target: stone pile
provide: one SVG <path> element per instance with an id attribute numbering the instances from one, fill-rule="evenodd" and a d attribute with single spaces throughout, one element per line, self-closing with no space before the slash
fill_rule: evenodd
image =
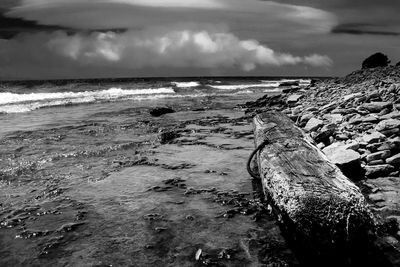
<path id="1" fill-rule="evenodd" d="M 338 165 L 349 178 L 358 181 L 370 189 L 371 196 L 370 200 L 375 201 L 376 207 L 383 210 L 386 216 L 400 221 L 400 189 L 397 181 L 388 192 L 388 181 L 395 179 L 400 180 L 400 67 L 391 67 L 362 70 L 353 73 L 344 78 L 322 81 L 313 86 L 285 94 L 263 97 L 255 102 L 247 103 L 248 112 L 254 114 L 268 110 L 277 110 L 287 114 L 300 127 L 313 138 L 316 144 L 331 161 Z M 373 194 L 378 194 L 385 196 L 377 199 Z M 384 186 L 380 187 L 379 180 L 384 180 Z M 393 202 L 398 204 L 393 209 Z M 390 211 L 386 209 L 390 205 Z M 400 231 L 397 236 L 400 238 Z"/>

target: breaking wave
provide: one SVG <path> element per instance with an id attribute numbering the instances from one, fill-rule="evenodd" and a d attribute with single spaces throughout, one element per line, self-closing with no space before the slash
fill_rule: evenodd
<path id="1" fill-rule="evenodd" d="M 180 88 L 189 88 L 196 87 L 200 85 L 200 83 L 196 81 L 192 81 L 190 82 L 174 82 L 170 83 L 177 87 Z"/>
<path id="2" fill-rule="evenodd" d="M 146 96 L 167 97 L 175 94 L 174 90 L 169 87 L 165 88 L 139 89 L 132 89 L 130 90 L 118 88 L 111 88 L 106 90 L 98 91 L 71 92 L 47 93 L 40 93 L 18 94 L 7 92 L 0 93 L 0 113 L 17 113 L 26 112 L 45 107 L 60 106 L 98 102 L 99 101 L 108 101 L 122 99 L 142 98 Z"/>
<path id="3" fill-rule="evenodd" d="M 255 88 L 263 88 L 270 89 L 277 88 L 286 83 L 291 82 L 296 82 L 301 86 L 306 86 L 310 84 L 312 80 L 304 79 L 299 79 L 301 80 L 293 79 L 284 79 L 280 80 L 263 80 L 259 81 L 262 83 L 250 84 L 231 84 L 213 85 L 209 85 L 209 87 L 219 90 L 239 90 Z"/>

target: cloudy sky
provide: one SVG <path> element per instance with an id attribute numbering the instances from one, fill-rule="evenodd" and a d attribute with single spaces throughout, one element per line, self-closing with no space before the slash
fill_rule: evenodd
<path id="1" fill-rule="evenodd" d="M 57 78 L 110 77 L 236 75 L 256 75 L 269 76 L 282 75 L 341 76 L 359 68 L 362 60 L 371 54 L 380 51 L 386 53 L 394 63 L 400 61 L 400 0 L 279 0 L 273 1 L 251 0 L 0 0 L 0 79 L 34 79 Z"/>

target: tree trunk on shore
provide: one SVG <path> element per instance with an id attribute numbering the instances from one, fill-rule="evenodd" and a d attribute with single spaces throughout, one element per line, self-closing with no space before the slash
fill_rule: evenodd
<path id="1" fill-rule="evenodd" d="M 365 199 L 358 187 L 342 174 L 338 167 L 329 161 L 326 157 L 312 142 L 287 116 L 277 112 L 268 112 L 255 116 L 254 121 L 255 142 L 257 147 L 264 142 L 265 144 L 258 154 L 257 160 L 264 191 L 271 201 L 272 205 L 279 220 L 290 233 L 292 239 L 300 247 L 307 250 L 314 250 L 315 256 L 326 253 L 334 255 L 348 252 L 348 248 L 362 243 L 367 239 L 368 233 L 373 229 L 374 221 Z"/>

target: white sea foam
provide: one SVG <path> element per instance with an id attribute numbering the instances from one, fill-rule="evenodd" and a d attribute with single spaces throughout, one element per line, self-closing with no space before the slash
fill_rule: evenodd
<path id="1" fill-rule="evenodd" d="M 274 87 L 269 84 L 265 83 L 257 84 L 245 84 L 227 85 L 208 85 L 211 87 L 215 89 L 222 90 L 238 90 L 252 88 L 259 88 Z"/>
<path id="2" fill-rule="evenodd" d="M 111 88 L 107 90 L 97 91 L 72 92 L 46 93 L 17 94 L 8 92 L 0 93 L 0 105 L 18 103 L 29 102 L 42 101 L 53 100 L 60 99 L 58 100 L 68 99 L 72 100 L 79 99 L 85 102 L 87 98 L 92 98 L 95 100 L 105 100 L 125 97 L 126 96 L 138 95 L 161 94 L 171 94 L 175 93 L 172 88 L 168 87 L 168 88 L 137 89 L 132 89 L 130 90 L 118 88 Z"/>
<path id="3" fill-rule="evenodd" d="M 279 87 L 282 83 L 293 82 L 299 82 L 299 85 L 302 86 L 306 86 L 310 85 L 311 81 L 311 79 L 280 79 L 282 80 L 277 80 L 273 81 L 269 80 L 261 80 L 262 83 L 267 84 L 272 87 Z"/>
<path id="4" fill-rule="evenodd" d="M 118 88 L 111 88 L 111 89 L 100 91 L 95 91 L 56 93 L 40 93 L 24 94 L 0 93 L 0 113 L 20 113 L 32 111 L 40 108 L 60 106 L 65 106 L 79 104 L 93 103 L 101 101 L 133 100 L 138 101 L 153 100 L 165 98 L 195 98 L 209 96 L 247 94 L 253 93 L 253 91 L 248 90 L 232 93 L 220 91 L 220 93 L 215 92 L 211 93 L 183 94 L 176 94 L 172 88 L 143 89 L 131 90 L 125 90 Z"/>
<path id="5" fill-rule="evenodd" d="M 60 106 L 75 104 L 93 103 L 99 101 L 110 101 L 120 99 L 124 99 L 128 100 L 143 96 L 155 96 L 166 97 L 174 95 L 175 93 L 173 89 L 169 87 L 165 88 L 135 89 L 111 88 L 106 90 L 98 91 L 70 92 L 48 93 L 17 94 L 8 92 L 0 93 L 0 113 L 19 113 L 26 112 L 45 107 Z"/>
<path id="6" fill-rule="evenodd" d="M 189 88 L 196 87 L 200 85 L 200 83 L 196 81 L 193 81 L 189 82 L 174 82 L 170 83 L 172 84 L 179 88 Z"/>

